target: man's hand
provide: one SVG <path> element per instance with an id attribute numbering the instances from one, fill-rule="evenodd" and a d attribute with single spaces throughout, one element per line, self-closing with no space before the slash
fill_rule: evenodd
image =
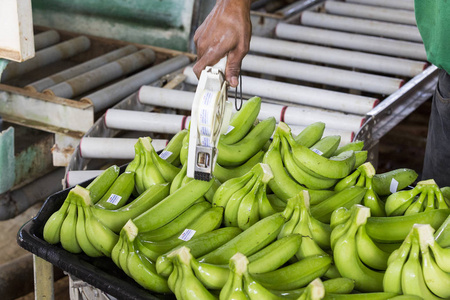
<path id="1" fill-rule="evenodd" d="M 227 64 L 225 72 L 227 80 L 233 88 L 238 85 L 238 77 L 240 70 L 242 60 L 249 50 L 251 34 L 250 8 L 251 0 L 217 0 L 216 4 L 213 9 L 202 24 L 196 31 L 194 36 L 194 40 L 197 50 L 197 61 L 193 69 L 198 78 L 202 70 L 207 66 L 213 66 L 223 57 L 227 56 Z"/>

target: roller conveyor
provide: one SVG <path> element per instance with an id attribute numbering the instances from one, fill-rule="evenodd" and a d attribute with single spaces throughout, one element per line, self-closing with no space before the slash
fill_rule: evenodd
<path id="1" fill-rule="evenodd" d="M 394 0 L 396 1 L 388 0 L 344 0 L 347 2 L 352 3 L 367 4 L 365 5 L 377 6 L 395 8 L 411 10 L 414 10 L 414 0 Z"/>
<path id="2" fill-rule="evenodd" d="M 275 35 L 281 39 L 285 39 L 329 46 L 346 49 L 349 49 L 392 56 L 398 56 L 416 60 L 420 60 L 424 61 L 427 59 L 425 49 L 423 43 L 418 43 L 384 38 L 338 31 L 284 23 L 280 23 L 276 26 Z"/>
<path id="3" fill-rule="evenodd" d="M 80 142 L 79 147 L 80 157 L 87 159 L 121 159 L 132 160 L 135 154 L 134 150 L 134 146 L 138 140 L 137 138 L 119 138 L 83 137 Z M 156 151 L 161 151 L 167 144 L 168 140 L 155 139 L 151 142 Z"/>
<path id="4" fill-rule="evenodd" d="M 42 50 L 40 49 L 46 48 L 55 44 L 59 42 L 60 40 L 60 36 L 58 32 L 54 30 L 49 30 L 45 31 L 35 35 L 34 37 L 35 51 Z"/>

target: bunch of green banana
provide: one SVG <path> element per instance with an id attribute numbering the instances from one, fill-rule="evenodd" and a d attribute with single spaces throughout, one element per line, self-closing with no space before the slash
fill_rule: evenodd
<path id="1" fill-rule="evenodd" d="M 170 289 L 178 299 L 187 299 L 185 300 L 194 299 L 216 299 L 197 278 L 194 273 L 191 266 L 191 261 L 193 257 L 188 247 L 182 247 L 168 254 L 168 258 L 173 262 L 173 269 L 167 281 Z"/>
<path id="2" fill-rule="evenodd" d="M 156 184 L 160 184 L 172 181 L 178 173 L 181 170 L 159 156 L 152 145 L 150 137 L 141 137 L 135 145 L 135 159 L 128 165 L 126 170 L 135 172 L 135 185 L 137 193 L 141 194 L 152 185 Z"/>
<path id="3" fill-rule="evenodd" d="M 157 184 L 153 185 L 136 198 L 126 205 L 119 208 L 110 210 L 101 208 L 96 205 L 90 207 L 92 214 L 107 227 L 113 231 L 118 233 L 128 220 L 137 217 L 167 197 L 169 193 L 169 186 L 168 182 L 163 184 Z"/>
<path id="4" fill-rule="evenodd" d="M 110 210 L 120 208 L 126 204 L 134 189 L 135 185 L 135 173 L 131 171 L 126 171 L 118 176 L 118 177 L 111 186 L 108 190 L 102 197 L 95 205 L 97 207 Z"/>
<path id="5" fill-rule="evenodd" d="M 322 282 L 323 286 L 324 286 L 326 295 L 335 294 L 349 294 L 353 291 L 354 287 L 354 282 L 352 279 L 341 277 L 337 277 L 339 278 L 329 279 Z M 303 288 L 290 290 L 280 291 L 273 290 L 272 292 L 277 295 L 282 297 L 285 299 L 298 299 L 304 292 L 306 288 Z"/>
<path id="6" fill-rule="evenodd" d="M 214 177 L 218 180 L 223 183 L 232 178 L 240 177 L 248 172 L 257 164 L 262 162 L 265 153 L 262 149 L 261 151 L 257 152 L 254 156 L 241 165 L 236 167 L 224 167 L 216 163 L 213 172 Z"/>
<path id="7" fill-rule="evenodd" d="M 157 229 L 165 225 L 173 220 L 191 206 L 209 190 L 214 183 L 213 178 L 210 182 L 198 180 L 192 180 L 162 200 L 140 215 L 133 219 L 133 221 L 138 228 L 140 232 L 144 232 Z"/>
<path id="8" fill-rule="evenodd" d="M 296 255 L 298 259 L 301 259 L 313 255 L 328 255 L 323 249 L 330 249 L 330 239 L 331 229 L 329 225 L 319 221 L 312 216 L 309 209 L 309 195 L 307 191 L 303 191 L 303 192 L 292 198 L 289 201 L 294 203 L 294 210 L 290 219 L 284 225 L 279 235 L 279 238 L 295 234 L 301 235 L 302 239 L 300 246 Z"/>
<path id="9" fill-rule="evenodd" d="M 359 229 L 366 223 L 370 213 L 370 209 L 361 205 L 356 204 L 348 213 L 341 213 L 341 219 L 336 217 L 332 220 L 339 220 L 332 225 L 339 224 L 333 227 L 332 235 L 333 243 L 333 255 L 335 264 L 340 273 L 343 277 L 352 278 L 355 282 L 355 287 L 358 291 L 365 292 L 379 292 L 383 290 L 383 273 L 374 270 L 366 265 L 377 265 L 382 263 L 382 259 L 376 256 L 381 253 L 381 249 L 377 248 L 363 232 L 359 234 Z M 384 257 L 387 259 L 387 255 Z"/>
<path id="10" fill-rule="evenodd" d="M 414 170 L 406 168 L 400 168 L 398 169 L 379 174 L 376 174 L 373 178 L 373 187 L 375 192 L 380 196 L 387 196 L 393 193 L 404 189 L 412 184 L 417 179 L 418 175 Z"/>
<path id="11" fill-rule="evenodd" d="M 68 213 L 68 209 L 73 198 L 77 197 L 76 193 L 71 190 L 61 206 L 61 208 L 52 214 L 44 226 L 43 234 L 44 240 L 51 244 L 56 244 L 60 242 L 60 229 Z M 105 170 L 90 183 L 86 188 L 89 192 L 89 195 L 92 203 L 97 203 L 104 195 L 113 184 L 119 175 L 120 169 L 117 165 L 113 165 Z"/>
<path id="12" fill-rule="evenodd" d="M 436 209 L 447 209 L 449 208 L 441 191 L 434 180 L 430 178 L 430 180 L 421 181 L 417 183 L 416 187 L 410 190 L 405 190 L 397 192 L 389 196 L 386 200 L 386 212 L 388 216 L 411 215 Z"/>
<path id="13" fill-rule="evenodd" d="M 294 179 L 291 176 L 287 171 L 283 162 L 282 147 L 282 141 L 283 137 L 281 132 L 284 131 L 279 128 L 287 127 L 284 123 L 280 123 L 277 127 L 273 137 L 273 140 L 263 159 L 263 163 L 268 164 L 272 170 L 273 178 L 269 183 L 269 187 L 276 196 L 285 202 L 299 193 L 304 190 L 308 190 L 311 198 L 311 204 L 316 204 L 328 198 L 334 194 L 334 191 L 326 190 L 318 190 L 308 189 L 300 184 Z"/>
<path id="14" fill-rule="evenodd" d="M 169 253 L 184 246 L 191 249 L 191 253 L 196 259 L 213 251 L 231 240 L 237 236 L 243 231 L 238 228 L 234 227 L 224 227 L 202 234 L 198 235 L 194 235 L 192 239 L 183 242 L 177 247 L 169 252 L 162 255 L 157 258 L 156 263 L 156 270 L 161 276 L 168 277 L 173 269 L 173 263 L 166 257 Z"/>
<path id="15" fill-rule="evenodd" d="M 212 231 L 218 228 L 222 222 L 223 208 L 221 207 L 216 207 L 210 208 L 203 212 L 194 220 L 188 224 L 185 228 L 180 227 L 176 235 L 157 241 L 147 238 L 145 233 L 137 235 L 139 250 L 152 260 L 156 261 L 159 256 L 173 249 L 178 246 L 184 241 L 190 240 L 193 236 Z"/>
<path id="16" fill-rule="evenodd" d="M 450 251 L 445 252 L 434 240 L 433 234 L 434 230 L 429 224 L 416 224 L 411 230 L 398 250 L 394 251 L 389 258 L 388 266 L 383 283 L 385 291 L 418 296 L 424 299 L 448 299 L 450 296 L 450 275 L 448 274 L 450 263 Z"/>
<path id="17" fill-rule="evenodd" d="M 175 166 L 178 167 L 181 165 L 180 153 L 183 145 L 183 141 L 185 137 L 186 136 L 187 136 L 189 131 L 187 129 L 183 129 L 174 135 L 170 140 L 159 156 L 163 159 Z"/>
<path id="18" fill-rule="evenodd" d="M 354 151 L 346 151 L 339 154 L 339 155 L 328 158 L 321 155 L 308 148 L 297 143 L 293 137 L 290 129 L 288 125 L 280 121 L 278 128 L 281 136 L 286 139 L 287 142 L 291 148 L 293 158 L 297 164 L 303 168 L 307 172 L 313 176 L 315 176 L 319 179 L 340 179 L 346 177 L 354 168 L 356 160 Z"/>
<path id="19" fill-rule="evenodd" d="M 120 237 L 113 249 L 111 253 L 111 258 L 118 267 L 122 269 L 125 273 L 136 281 L 140 285 L 149 290 L 160 293 L 165 293 L 170 292 L 170 290 L 166 279 L 157 274 L 154 263 L 150 260 L 137 249 L 136 242 L 136 237 L 138 233 L 138 229 L 131 220 L 125 224 L 120 233 Z"/>
<path id="20" fill-rule="evenodd" d="M 226 144 L 219 139 L 218 148 L 217 163 L 224 167 L 233 167 L 242 165 L 263 148 L 272 135 L 275 129 L 276 121 L 274 117 L 271 117 L 260 122 L 253 128 L 240 140 L 232 144 Z M 239 130 L 239 126 L 235 129 Z"/>

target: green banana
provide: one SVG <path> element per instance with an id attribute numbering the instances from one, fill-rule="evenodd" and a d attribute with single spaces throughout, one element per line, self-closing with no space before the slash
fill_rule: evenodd
<path id="1" fill-rule="evenodd" d="M 328 158 L 324 157 L 297 143 L 292 136 L 289 126 L 281 121 L 278 126 L 280 133 L 286 138 L 290 145 L 295 160 L 324 178 L 339 179 L 346 177 L 352 171 L 356 161 L 355 155 L 353 151 L 347 151 L 335 156 Z"/>
<path id="2" fill-rule="evenodd" d="M 357 249 L 356 242 L 356 236 L 358 229 L 361 225 L 365 224 L 370 213 L 370 209 L 360 205 L 356 205 L 356 209 L 353 210 L 351 218 L 346 222 L 350 222 L 351 224 L 347 231 L 338 239 L 334 247 L 333 252 L 334 261 L 337 268 L 342 276 L 355 280 L 355 288 L 362 292 L 378 292 L 383 291 L 383 273 L 374 271 L 363 264 L 360 259 Z"/>
<path id="3" fill-rule="evenodd" d="M 81 253 L 82 251 L 78 243 L 76 236 L 77 211 L 77 206 L 75 202 L 71 202 L 68 207 L 67 214 L 61 226 L 60 233 L 60 241 L 63 248 L 68 251 L 72 253 Z"/>
<path id="4" fill-rule="evenodd" d="M 127 170 L 129 166 L 130 170 L 135 169 L 135 186 L 137 194 L 141 194 L 145 191 L 144 180 L 145 175 L 144 171 L 146 167 L 146 159 L 143 147 L 141 142 L 138 140 L 134 147 L 135 151 L 135 157 L 133 161 L 128 165 Z"/>
<path id="5" fill-rule="evenodd" d="M 229 125 L 230 130 L 225 134 L 222 134 L 219 139 L 222 143 L 231 145 L 236 143 L 243 139 L 247 135 L 251 128 L 253 124 L 257 118 L 260 111 L 261 103 L 261 97 L 252 97 L 244 103 L 242 107 L 239 111 L 234 114 L 230 120 Z"/>
<path id="6" fill-rule="evenodd" d="M 129 243 L 129 252 L 127 262 L 128 269 L 130 274 L 129 276 L 135 280 L 139 284 L 145 288 L 154 292 L 161 293 L 166 293 L 170 291 L 166 279 L 156 273 L 155 267 L 152 262 L 136 250 L 134 243 Z"/>
<path id="7" fill-rule="evenodd" d="M 77 205 L 77 216 L 78 214 L 77 220 L 75 232 L 76 232 L 76 239 L 80 247 L 84 253 L 91 257 L 98 257 L 103 256 L 103 253 L 102 253 L 95 248 L 89 240 L 86 233 L 85 225 L 85 221 L 84 210 L 82 206 L 83 205 Z"/>
<path id="8" fill-rule="evenodd" d="M 168 281 L 170 282 L 169 286 L 174 293 L 177 299 L 183 299 L 190 300 L 201 299 L 210 300 L 216 299 L 196 277 L 191 267 L 192 254 L 191 254 L 189 249 L 185 247 L 181 247 L 180 249 L 174 251 L 168 256 L 174 261 L 174 272 L 169 277 Z"/>
<path id="9" fill-rule="evenodd" d="M 67 211 L 69 207 L 70 201 L 69 197 L 73 197 L 70 191 L 60 209 L 53 213 L 47 221 L 44 226 L 43 232 L 43 236 L 44 240 L 51 244 L 56 244 L 60 242 L 60 237 L 61 227 L 67 215 Z"/>
<path id="10" fill-rule="evenodd" d="M 89 206 L 83 207 L 84 211 L 85 219 L 85 226 L 86 234 L 88 238 L 91 243 L 97 250 L 101 252 L 106 256 L 110 257 L 112 250 L 116 244 L 119 238 L 112 230 L 107 227 L 96 218 L 93 214 Z"/>
<path id="11" fill-rule="evenodd" d="M 379 270 L 386 270 L 387 266 L 387 262 L 390 254 L 384 251 L 377 246 L 367 234 L 365 229 L 365 225 L 361 225 L 358 229 L 356 236 L 356 246 L 358 254 L 362 262 L 366 265 L 374 269 Z"/>
<path id="12" fill-rule="evenodd" d="M 172 194 L 182 186 L 183 179 L 186 177 L 187 173 L 187 163 L 183 165 L 179 173 L 176 175 L 171 183 L 170 188 L 170 194 Z"/>
<path id="13" fill-rule="evenodd" d="M 272 117 L 262 121 L 255 126 L 243 139 L 236 143 L 231 145 L 225 144 L 219 140 L 218 149 L 217 163 L 223 166 L 237 166 L 242 164 L 248 160 L 259 151 L 260 151 L 267 141 L 269 140 L 273 133 L 276 125 L 276 121 L 274 117 Z"/>
<path id="14" fill-rule="evenodd" d="M 268 164 L 273 174 L 273 179 L 268 184 L 271 190 L 275 193 L 277 197 L 286 202 L 290 198 L 291 198 L 305 189 L 291 178 L 284 169 L 280 149 L 281 138 L 278 132 L 278 126 L 271 144 L 263 159 L 263 163 Z M 334 194 L 334 191 L 322 190 L 308 190 L 310 194 L 311 203 L 318 203 Z"/>
<path id="15" fill-rule="evenodd" d="M 212 231 L 218 228 L 222 221 L 223 207 L 213 207 L 215 208 L 210 208 L 195 220 L 189 224 L 182 233 L 178 236 L 173 236 L 167 239 L 160 241 L 156 242 L 149 240 L 145 240 L 139 235 L 139 241 L 144 247 L 140 247 L 140 249 L 146 256 L 152 260 L 156 261 L 159 256 L 171 250 L 178 246 L 184 241 L 189 240 L 195 235 L 200 235 L 204 233 Z M 185 237 L 184 236 L 185 231 L 189 235 Z"/>
<path id="16" fill-rule="evenodd" d="M 281 213 L 277 213 L 261 220 L 225 244 L 211 252 L 201 257 L 200 261 L 215 264 L 226 264 L 228 261 L 236 252 L 240 252 L 245 255 L 252 255 L 273 241 L 277 236 L 281 228 L 285 221 L 285 216 Z"/>
<path id="17" fill-rule="evenodd" d="M 404 189 L 413 183 L 417 179 L 418 175 L 414 170 L 406 168 L 402 168 L 383 173 L 375 175 L 373 181 L 374 189 L 377 194 L 381 196 L 386 196 L 392 194 L 391 188 L 392 181 L 394 180 L 398 183 L 396 191 L 400 191 Z"/>
<path id="18" fill-rule="evenodd" d="M 408 216 L 382 217 L 371 217 L 367 219 L 366 229 L 367 233 L 374 241 L 382 243 L 394 243 L 403 241 L 410 231 L 414 224 L 429 224 L 434 228 L 438 228 L 443 223 L 450 213 L 450 209 L 437 209 Z"/>
<path id="19" fill-rule="evenodd" d="M 329 223 L 330 221 L 332 212 L 336 209 L 340 207 L 344 207 L 349 208 L 356 204 L 361 202 L 367 189 L 362 187 L 352 186 L 341 191 L 327 199 L 318 204 L 311 207 L 310 211 L 312 216 L 318 220 L 325 223 Z"/>
<path id="20" fill-rule="evenodd" d="M 397 296 L 397 295 L 393 293 L 383 292 L 374 292 L 372 293 L 368 293 L 346 294 L 328 294 L 322 299 L 325 300 L 384 300 L 393 299 L 393 297 Z"/>
<path id="21" fill-rule="evenodd" d="M 199 198 L 203 196 L 211 187 L 214 182 L 214 179 L 208 182 L 199 180 L 193 180 L 177 190 L 139 216 L 133 219 L 133 221 L 140 231 L 144 232 L 156 229 L 163 226 L 171 221 L 188 208 Z"/>
<path id="22" fill-rule="evenodd" d="M 435 239 L 438 244 L 442 247 L 450 247 L 450 214 L 443 223 L 436 231 L 434 235 L 435 235 Z"/>
<path id="23" fill-rule="evenodd" d="M 300 217 L 301 211 L 299 205 L 294 206 L 292 215 L 286 221 L 282 227 L 279 233 L 277 239 L 281 239 L 290 235 L 293 234 L 295 228 L 299 222 L 300 221 Z M 294 201 L 292 197 L 289 201 L 294 203 Z M 289 206 L 289 202 L 288 201 L 288 204 Z"/>
<path id="24" fill-rule="evenodd" d="M 212 203 L 213 206 L 217 206 L 226 207 L 229 200 L 234 193 L 241 189 L 252 179 L 254 175 L 253 171 L 249 171 L 249 172 L 239 177 L 233 178 L 227 181 L 220 186 L 214 195 Z"/>
<path id="25" fill-rule="evenodd" d="M 257 164 L 262 162 L 265 152 L 261 150 L 240 166 L 235 167 L 231 168 L 224 167 L 216 163 L 213 172 L 214 177 L 223 183 L 231 179 L 236 177 L 240 177 L 247 173 L 253 167 Z"/>
<path id="26" fill-rule="evenodd" d="M 124 237 L 125 231 L 122 229 L 119 234 L 119 238 L 117 243 L 116 244 L 113 248 L 111 252 L 111 258 L 116 265 L 120 268 L 121 268 L 120 263 L 119 256 L 120 258 L 120 251 L 121 253 L 123 246 L 124 248 Z"/>
<path id="27" fill-rule="evenodd" d="M 423 298 L 418 296 L 410 295 L 398 295 L 400 296 L 395 296 L 391 298 L 387 299 L 390 300 L 423 300 Z"/>
<path id="28" fill-rule="evenodd" d="M 402 282 L 401 284 L 402 277 L 402 273 L 403 267 L 409 255 L 411 248 L 411 239 L 409 235 L 404 241 L 398 250 L 394 251 L 390 256 L 388 260 L 387 268 L 383 280 L 383 290 L 386 292 L 390 292 L 398 294 L 402 294 Z"/>
<path id="29" fill-rule="evenodd" d="M 260 176 L 255 175 L 243 188 L 235 192 L 230 198 L 227 203 L 225 207 L 224 214 L 224 225 L 230 227 L 228 226 L 238 227 L 238 217 L 239 207 L 244 197 L 252 190 L 255 185 L 259 185 L 260 180 Z"/>
<path id="30" fill-rule="evenodd" d="M 368 151 L 362 150 L 364 151 L 354 151 L 355 157 L 355 161 L 354 168 L 352 169 L 356 169 L 367 161 L 368 155 Z M 333 157 L 339 157 L 337 156 L 342 155 L 342 153 L 340 154 Z"/>
<path id="31" fill-rule="evenodd" d="M 169 162 L 160 157 L 156 152 L 156 150 L 152 147 L 151 153 L 151 157 L 158 170 L 159 170 L 162 176 L 166 182 L 172 182 L 176 175 L 180 172 L 180 168 L 177 167 L 173 165 Z"/>
<path id="32" fill-rule="evenodd" d="M 108 190 L 104 195 L 95 205 L 100 208 L 111 210 L 120 208 L 127 202 L 133 191 L 135 186 L 135 172 L 124 172 L 117 178 Z"/>
<path id="33" fill-rule="evenodd" d="M 117 165 L 113 165 L 108 168 L 95 178 L 85 189 L 89 190 L 92 203 L 95 204 L 99 200 L 100 200 L 114 182 L 119 175 L 120 169 Z"/>
<path id="34" fill-rule="evenodd" d="M 108 210 L 96 207 L 95 206 L 91 207 L 91 211 L 94 216 L 107 227 L 118 233 L 128 220 L 137 217 L 148 210 L 167 197 L 169 192 L 169 183 L 157 184 L 152 186 L 127 205 L 115 210 Z"/>
<path id="35" fill-rule="evenodd" d="M 330 279 L 323 281 L 323 285 L 325 289 L 326 294 L 349 294 L 353 291 L 354 287 L 354 280 L 348 278 L 340 277 L 334 279 Z M 284 298 L 293 299 L 298 299 L 302 295 L 306 288 L 302 288 L 298 289 L 281 291 L 271 291 L 275 294 Z"/>
<path id="36" fill-rule="evenodd" d="M 249 257 L 248 258 L 249 262 L 248 269 L 250 273 L 263 273 L 275 270 L 285 264 L 288 260 L 292 258 L 298 250 L 300 246 L 302 239 L 300 235 L 295 234 L 291 234 L 272 243 L 267 246 Z"/>
<path id="37" fill-rule="evenodd" d="M 420 250 L 419 242 L 416 237 L 412 239 L 412 244 L 409 256 L 403 267 L 402 271 L 402 275 L 401 282 L 402 290 L 404 294 L 420 296 L 424 299 L 441 299 L 431 293 L 425 282 L 419 258 Z"/>
<path id="38" fill-rule="evenodd" d="M 373 188 L 373 178 L 375 174 L 375 169 L 371 163 L 367 162 L 357 168 L 361 171 L 360 180 L 360 184 L 363 184 L 362 181 L 365 180 L 365 186 L 367 190 L 363 198 L 362 203 L 364 206 L 369 207 L 371 211 L 371 215 L 377 217 L 381 217 L 386 216 L 384 201 L 383 203 L 375 192 Z"/>
<path id="39" fill-rule="evenodd" d="M 188 155 L 189 139 L 190 133 L 189 135 L 189 130 L 188 128 L 188 133 L 184 138 L 182 143 L 182 147 L 180 151 L 180 161 L 182 165 L 184 165 L 186 164 Z M 190 125 L 189 123 L 189 127 L 190 129 Z"/>
<path id="40" fill-rule="evenodd" d="M 309 188 L 314 189 L 326 189 L 330 188 L 336 184 L 337 180 L 333 179 L 324 178 L 315 176 L 311 170 L 307 170 L 306 167 L 296 163 L 292 154 L 289 149 L 288 143 L 286 139 L 282 137 L 282 146 L 283 162 L 286 169 L 291 176 L 299 183 Z"/>
<path id="41" fill-rule="evenodd" d="M 312 151 L 324 157 L 329 158 L 334 155 L 334 153 L 337 149 L 339 145 L 341 140 L 341 136 L 337 135 L 333 135 L 335 136 L 328 136 L 324 137 L 316 143 L 313 146 L 309 147 Z"/>
<path id="42" fill-rule="evenodd" d="M 267 199 L 272 207 L 276 212 L 280 212 L 283 211 L 286 207 L 286 202 L 285 202 L 279 198 L 274 194 L 266 194 Z M 270 187 L 269 188 L 270 190 Z"/>
<path id="43" fill-rule="evenodd" d="M 192 258 L 190 262 L 193 270 L 196 276 L 199 280 L 206 288 L 219 290 L 224 286 L 228 278 L 230 272 L 227 266 L 214 265 L 212 264 L 198 262 L 195 258 Z"/>
<path id="44" fill-rule="evenodd" d="M 304 129 L 295 137 L 295 141 L 299 144 L 305 147 L 311 147 L 321 139 L 325 128 L 325 123 L 321 122 L 316 122 L 309 125 Z"/>
<path id="45" fill-rule="evenodd" d="M 364 147 L 364 142 L 362 141 L 355 141 L 346 144 L 342 146 L 337 148 L 333 155 L 334 156 L 338 155 L 346 151 L 351 151 L 349 150 L 356 151 L 361 151 Z"/>
<path id="46" fill-rule="evenodd" d="M 421 251 L 422 257 L 422 264 L 423 276 L 426 284 L 432 293 L 442 298 L 450 298 L 450 274 L 444 271 L 439 267 L 434 259 L 431 255 L 428 246 L 426 249 Z"/>
<path id="47" fill-rule="evenodd" d="M 334 187 L 334 190 L 338 192 L 350 187 L 356 185 L 359 178 L 361 174 L 361 171 L 357 169 L 354 171 L 349 175 L 338 181 Z"/>
<path id="48" fill-rule="evenodd" d="M 253 278 L 258 282 L 262 284 L 265 288 L 273 290 L 286 290 L 299 288 L 305 286 L 312 281 L 312 280 L 325 274 L 331 263 L 331 257 L 327 256 L 315 255 L 317 256 L 310 256 L 299 261 L 271 272 L 252 274 Z"/>
<path id="49" fill-rule="evenodd" d="M 192 249 L 191 254 L 195 257 L 193 258 L 198 258 L 214 250 L 223 245 L 237 236 L 243 231 L 236 227 L 224 227 L 196 236 L 194 236 L 191 240 L 183 242 L 177 249 L 183 246 Z M 157 259 L 156 263 L 156 267 L 157 271 L 161 276 L 168 277 L 172 271 L 173 267 L 171 262 L 167 258 L 168 253 L 162 255 Z"/>
<path id="50" fill-rule="evenodd" d="M 250 299 L 251 300 L 257 300 L 261 299 L 268 300 L 279 300 L 286 299 L 273 293 L 264 287 L 259 283 L 253 279 L 253 277 L 249 274 L 248 270 L 247 272 L 244 272 L 244 290 L 246 294 Z"/>
<path id="51" fill-rule="evenodd" d="M 145 163 L 142 174 L 143 177 L 142 180 L 145 190 L 151 186 L 155 184 L 161 184 L 167 182 L 161 173 L 157 166 L 153 160 L 151 153 L 154 149 L 151 143 L 151 138 L 147 137 L 148 138 L 139 138 L 139 142 L 140 142 L 143 155 L 145 159 Z M 141 157 L 141 159 L 141 165 L 143 162 Z M 138 175 L 136 172 L 136 176 Z"/>
<path id="52" fill-rule="evenodd" d="M 420 193 L 420 189 L 412 189 L 410 190 L 403 190 L 392 194 L 386 199 L 385 208 L 387 216 L 398 216 L 403 215 L 408 208 L 414 200 L 416 196 Z"/>
<path id="53" fill-rule="evenodd" d="M 174 135 L 170 140 L 162 152 L 161 151 L 160 157 L 164 159 L 169 163 L 177 167 L 181 164 L 180 159 L 180 154 L 183 143 L 183 140 L 188 133 L 188 129 L 183 129 Z"/>
<path id="54" fill-rule="evenodd" d="M 219 298 L 221 300 L 233 299 L 240 300 L 248 299 L 248 297 L 244 290 L 243 276 L 247 269 L 248 260 L 242 253 L 237 253 L 231 257 L 229 261 L 229 265 L 230 273 L 226 282 L 220 293 Z"/>
<path id="55" fill-rule="evenodd" d="M 184 229 L 191 223 L 198 218 L 208 209 L 212 207 L 208 201 L 203 201 L 192 206 L 173 220 L 165 225 L 157 229 L 150 231 L 140 233 L 140 237 L 144 240 L 148 240 L 156 242 L 164 240 L 173 236 L 181 234 Z"/>

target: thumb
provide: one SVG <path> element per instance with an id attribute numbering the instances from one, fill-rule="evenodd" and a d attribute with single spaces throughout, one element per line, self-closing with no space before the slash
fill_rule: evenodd
<path id="1" fill-rule="evenodd" d="M 226 80 L 229 82 L 231 87 L 236 87 L 238 84 L 238 78 L 241 68 L 241 64 L 243 57 L 242 55 L 236 55 L 230 52 L 229 52 L 227 60 L 227 63 L 225 72 L 226 76 Z"/>

